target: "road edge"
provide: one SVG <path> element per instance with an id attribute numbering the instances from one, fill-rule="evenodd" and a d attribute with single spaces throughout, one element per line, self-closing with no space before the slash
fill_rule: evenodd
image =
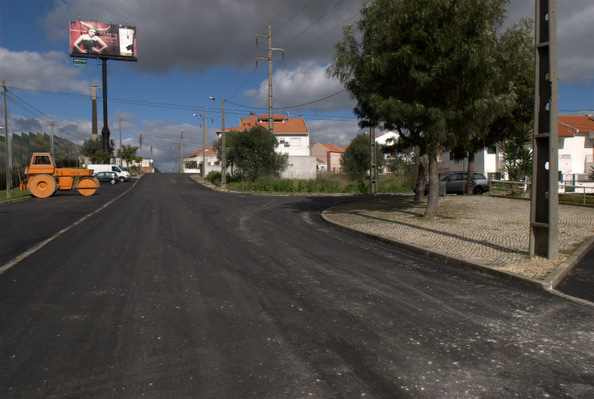
<path id="1" fill-rule="evenodd" d="M 17 256 L 13 259 L 0 267 L 0 276 L 12 268 L 20 262 L 36 252 L 55 239 L 92 216 L 98 213 L 129 192 L 141 179 L 136 179 L 135 183 L 125 191 L 102 206 L 94 211 L 82 217 L 70 225 L 64 228 L 52 236 L 41 242 Z"/>
<path id="2" fill-rule="evenodd" d="M 417 247 L 413 245 L 399 241 L 393 238 L 380 235 L 355 229 L 348 225 L 330 220 L 325 214 L 333 209 L 331 208 L 326 210 L 322 211 L 321 215 L 322 220 L 347 231 L 354 232 L 382 242 L 390 244 L 442 261 L 446 263 L 459 265 L 476 271 L 519 284 L 542 290 L 565 299 L 582 304 L 587 306 L 594 307 L 594 303 L 586 300 L 568 295 L 554 289 L 569 273 L 582 258 L 585 254 L 594 244 L 594 236 L 584 243 L 564 262 L 552 272 L 543 280 L 539 280 L 494 268 L 487 265 L 472 262 L 439 252 Z"/>

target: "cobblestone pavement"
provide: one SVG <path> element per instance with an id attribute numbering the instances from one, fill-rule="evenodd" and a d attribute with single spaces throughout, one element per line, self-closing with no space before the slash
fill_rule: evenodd
<path id="1" fill-rule="evenodd" d="M 530 215 L 530 201 L 483 195 L 479 196 L 448 196 L 439 200 L 438 218 L 423 219 L 426 203 L 414 204 L 411 197 L 376 198 L 333 208 L 324 212 L 324 219 L 336 224 L 448 257 L 537 280 L 544 280 L 557 269 L 572 267 L 580 253 L 586 249 L 594 236 L 594 208 L 565 205 L 559 206 L 559 258 L 554 261 L 535 256 L 529 257 Z"/>

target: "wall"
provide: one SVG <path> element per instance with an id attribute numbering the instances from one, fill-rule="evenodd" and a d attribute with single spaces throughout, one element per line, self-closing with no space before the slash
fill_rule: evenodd
<path id="1" fill-rule="evenodd" d="M 592 141 L 588 142 L 585 135 L 576 135 L 575 137 L 567 138 L 560 138 L 558 150 L 559 158 L 559 170 L 563 172 L 563 175 L 574 174 L 581 174 L 588 173 L 590 172 L 585 170 L 586 160 L 586 156 L 588 153 L 592 153 Z M 590 149 L 586 148 L 589 143 Z"/>
<path id="2" fill-rule="evenodd" d="M 275 134 L 277 141 L 279 144 L 277 148 L 276 147 L 276 152 L 284 154 L 288 154 L 290 156 L 310 156 L 309 147 L 309 135 L 281 135 Z"/>
<path id="3" fill-rule="evenodd" d="M 316 158 L 313 156 L 289 156 L 288 162 L 289 166 L 281 175 L 282 178 L 293 179 L 303 179 L 307 180 L 316 178 Z"/>

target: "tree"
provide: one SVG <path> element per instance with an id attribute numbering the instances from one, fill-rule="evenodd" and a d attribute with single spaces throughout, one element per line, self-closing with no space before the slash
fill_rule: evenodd
<path id="1" fill-rule="evenodd" d="M 226 156 L 227 166 L 232 166 L 233 172 L 240 176 L 249 180 L 254 180 L 260 177 L 278 177 L 288 166 L 288 154 L 279 154 L 274 149 L 278 147 L 278 143 L 273 133 L 261 126 L 257 126 L 249 130 L 239 131 L 231 131 L 227 132 L 225 137 L 227 149 Z M 221 152 L 221 140 L 220 138 L 213 145 L 217 149 L 219 161 Z"/>
<path id="2" fill-rule="evenodd" d="M 532 150 L 526 147 L 530 143 L 532 136 L 532 131 L 530 125 L 525 123 L 518 123 L 513 128 L 509 137 L 500 143 L 501 148 L 505 163 L 505 167 L 510 180 L 515 181 L 524 181 L 532 177 Z"/>
<path id="3" fill-rule="evenodd" d="M 354 137 L 343 154 L 341 161 L 341 165 L 344 172 L 354 179 L 363 178 L 368 173 L 370 164 L 370 141 L 369 134 L 361 133 Z M 385 159 L 382 150 L 379 146 L 376 146 L 376 163 L 379 170 L 385 166 Z"/>
<path id="4" fill-rule="evenodd" d="M 524 19 L 521 23 L 515 25 L 496 37 L 492 51 L 494 62 L 490 70 L 493 75 L 490 100 L 483 112 L 473 112 L 461 123 L 470 131 L 463 142 L 457 145 L 453 152 L 468 158 L 468 162 L 466 192 L 471 195 L 473 188 L 474 154 L 480 150 L 496 144 L 508 135 L 515 124 L 520 123 L 529 123 L 533 117 L 534 99 L 534 44 L 532 32 L 533 22 L 529 19 Z"/>
<path id="5" fill-rule="evenodd" d="M 419 144 L 426 151 L 429 169 L 430 190 L 425 217 L 437 216 L 438 194 L 438 172 L 437 157 L 440 152 L 455 145 L 458 136 L 469 133 L 460 127 L 465 115 L 488 111 L 492 84 L 495 74 L 488 73 L 494 57 L 491 52 L 494 35 L 503 22 L 506 0 L 471 0 L 463 2 L 452 0 L 377 0 L 363 9 L 357 26 L 361 39 L 357 41 L 355 29 L 351 26 L 345 28 L 343 39 L 336 44 L 336 55 L 328 73 L 340 80 L 357 102 L 356 114 L 362 119 L 376 121 L 387 129 L 418 134 Z"/>
<path id="6" fill-rule="evenodd" d="M 127 145 L 123 145 L 117 152 L 118 157 L 126 162 L 128 168 L 131 162 L 135 162 L 139 163 L 142 161 L 142 157 L 135 155 L 139 148 L 138 146 Z"/>
<path id="7" fill-rule="evenodd" d="M 85 140 L 81 148 L 81 151 L 84 156 L 89 157 L 92 163 L 107 163 L 112 156 L 114 144 L 113 139 L 111 142 L 111 146 L 109 154 L 103 150 L 103 140 L 101 135 L 96 139 L 89 139 Z"/>

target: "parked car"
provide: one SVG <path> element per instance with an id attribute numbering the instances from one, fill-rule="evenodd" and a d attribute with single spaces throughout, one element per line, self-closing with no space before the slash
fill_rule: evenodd
<path id="1" fill-rule="evenodd" d="M 94 174 L 94 178 L 95 177 L 101 182 L 109 182 L 112 184 L 118 183 L 119 179 L 119 178 L 116 172 L 102 171 L 104 172 L 98 172 Z"/>
<path id="2" fill-rule="evenodd" d="M 464 194 L 467 180 L 467 172 L 446 172 L 439 175 L 439 195 L 443 195 L 445 190 L 446 194 Z M 473 194 L 482 194 L 490 189 L 489 181 L 482 173 L 473 173 Z M 429 182 L 425 182 L 425 195 L 427 195 L 429 191 Z"/>
<path id="3" fill-rule="evenodd" d="M 129 181 L 132 175 L 127 171 L 122 170 L 118 165 L 108 164 L 91 164 L 87 166 L 87 169 L 92 169 L 94 173 L 105 171 L 109 172 L 110 171 L 115 172 L 119 178 L 120 182 Z"/>

